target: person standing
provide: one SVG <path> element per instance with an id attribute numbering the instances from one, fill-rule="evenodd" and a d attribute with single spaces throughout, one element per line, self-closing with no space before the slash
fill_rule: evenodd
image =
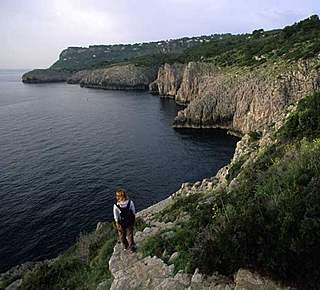
<path id="1" fill-rule="evenodd" d="M 133 232 L 135 220 L 135 207 L 133 201 L 127 198 L 127 196 L 124 190 L 121 189 L 116 191 L 116 202 L 113 207 L 113 212 L 114 218 L 118 232 L 119 238 L 123 245 L 124 249 L 128 249 L 132 252 L 135 251 L 135 245 L 134 241 Z"/>

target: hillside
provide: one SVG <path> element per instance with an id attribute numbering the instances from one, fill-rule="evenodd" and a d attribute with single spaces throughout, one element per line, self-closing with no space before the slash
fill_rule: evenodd
<path id="1" fill-rule="evenodd" d="M 169 56 L 182 55 L 186 50 L 201 45 L 199 44 L 210 42 L 215 39 L 219 39 L 220 35 L 212 35 L 208 36 L 204 36 L 188 38 L 188 37 L 163 41 L 144 43 L 105 45 L 95 45 L 87 47 L 70 47 L 62 51 L 59 57 L 59 60 L 52 65 L 49 69 L 58 70 L 78 71 L 84 69 L 97 68 L 116 63 L 127 62 L 133 60 L 139 61 L 139 59 L 143 60 L 144 57 L 151 57 L 155 59 L 159 56 Z"/>
<path id="2" fill-rule="evenodd" d="M 245 34 L 238 35 L 226 34 L 214 34 L 214 35 L 146 43 L 121 45 L 101 45 L 91 46 L 87 48 L 81 47 L 69 47 L 60 54 L 59 60 L 46 70 L 41 70 L 47 75 L 47 71 L 61 72 L 63 74 L 67 73 L 72 73 L 83 70 L 92 70 L 96 68 L 105 68 L 111 65 L 122 65 L 130 63 L 139 66 L 159 66 L 165 63 L 185 63 L 198 61 L 211 63 L 217 66 L 257 66 L 269 61 L 284 60 L 293 61 L 317 56 L 320 52 L 320 21 L 318 16 L 315 15 L 300 22 L 282 29 L 270 31 L 265 31 L 261 29 Z M 23 82 L 46 82 L 50 81 L 47 77 L 43 78 L 39 74 L 40 70 L 35 70 L 28 73 L 23 76 Z M 69 76 L 65 76 L 62 80 L 66 81 Z M 55 78 L 52 81 L 62 81 Z"/>

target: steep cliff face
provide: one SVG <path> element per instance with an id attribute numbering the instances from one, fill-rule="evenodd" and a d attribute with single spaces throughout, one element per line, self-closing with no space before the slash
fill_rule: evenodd
<path id="1" fill-rule="evenodd" d="M 206 83 L 208 79 L 214 76 L 217 69 L 214 65 L 210 64 L 203 63 L 189 62 L 183 72 L 183 78 L 180 86 L 176 96 L 176 101 L 179 103 L 186 104 L 199 97 L 206 93 Z"/>
<path id="2" fill-rule="evenodd" d="M 319 59 L 307 60 L 294 63 L 282 62 L 262 65 L 258 67 L 246 68 L 226 68 L 220 69 L 212 64 L 204 63 L 189 63 L 184 67 L 179 67 L 184 71 L 181 83 L 175 81 L 182 72 L 176 70 L 174 75 L 170 66 L 165 66 L 161 69 L 169 71 L 159 74 L 156 83 L 161 83 L 163 79 L 159 79 L 159 75 L 171 76 L 167 84 L 177 84 L 170 92 L 177 92 L 174 99 L 179 103 L 188 104 L 187 108 L 179 112 L 174 122 L 174 126 L 178 128 L 183 127 L 203 128 L 220 127 L 243 133 L 259 130 L 263 130 L 272 123 L 280 112 L 290 104 L 300 99 L 304 96 L 320 89 L 320 76 Z M 158 88 L 159 95 L 163 92 Z"/>
<path id="3" fill-rule="evenodd" d="M 184 68 L 186 66 L 183 64 L 166 64 L 162 66 L 161 66 L 158 71 L 157 80 L 151 83 L 149 87 L 149 90 L 154 94 L 160 94 L 158 95 L 164 96 L 173 97 L 177 95 L 177 93 L 182 81 Z"/>
<path id="4" fill-rule="evenodd" d="M 64 82 L 71 76 L 71 72 L 58 70 L 44 69 L 36 69 L 26 73 L 22 76 L 22 81 L 25 83 L 37 83 L 56 82 Z"/>
<path id="5" fill-rule="evenodd" d="M 77 81 L 80 77 L 80 85 L 84 87 L 97 88 L 107 89 L 122 90 L 147 90 L 150 83 L 156 79 L 158 67 L 152 67 L 138 66 L 131 64 L 127 64 L 129 65 L 114 66 L 103 69 L 98 69 L 90 71 L 84 72 L 82 76 L 79 71 L 78 76 Z"/>

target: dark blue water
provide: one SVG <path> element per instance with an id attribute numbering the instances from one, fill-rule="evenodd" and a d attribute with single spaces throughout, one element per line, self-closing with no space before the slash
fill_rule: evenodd
<path id="1" fill-rule="evenodd" d="M 76 85 L 58 84 L 23 84 L 20 80 L 22 71 L 0 71 L 0 246 L 0 272 L 15 264 L 31 260 L 37 260 L 55 256 L 70 246 L 78 237 L 79 233 L 93 230 L 97 222 L 111 220 L 114 191 L 119 186 L 127 189 L 139 210 L 165 198 L 178 189 L 183 182 L 199 180 L 212 175 L 232 158 L 237 139 L 221 131 L 176 131 L 170 126 L 178 109 L 174 101 L 161 99 L 146 93 L 95 90 L 82 88 Z"/>

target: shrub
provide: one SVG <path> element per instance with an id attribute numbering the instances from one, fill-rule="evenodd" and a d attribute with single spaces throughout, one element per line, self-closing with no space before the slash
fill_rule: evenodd
<path id="1" fill-rule="evenodd" d="M 185 199 L 189 202 L 187 202 L 182 198 L 178 199 L 171 208 L 177 210 L 180 206 L 183 210 L 188 209 L 190 210 L 190 219 L 179 224 L 172 229 L 165 230 L 154 236 L 148 238 L 143 244 L 140 250 L 144 256 L 157 256 L 163 259 L 167 262 L 171 255 L 175 252 L 179 252 L 179 256 L 174 262 L 175 268 L 175 272 L 182 270 L 188 272 L 193 272 L 195 268 L 191 264 L 191 249 L 194 247 L 195 239 L 201 229 L 205 227 L 212 219 L 212 204 L 203 199 L 198 200 L 196 203 L 192 201 L 194 197 L 190 197 Z"/>
<path id="2" fill-rule="evenodd" d="M 261 156 L 259 161 L 271 159 L 277 155 L 274 162 L 264 162 L 264 166 L 256 166 L 263 169 L 263 177 L 259 172 L 251 169 L 240 186 L 229 193 L 223 193 L 216 197 L 214 221 L 208 225 L 198 237 L 191 256 L 192 267 L 199 267 L 202 272 L 209 273 L 218 270 L 222 273 L 231 275 L 240 267 L 246 267 L 258 269 L 272 274 L 275 278 L 296 283 L 300 287 L 307 289 L 315 289 L 318 283 L 319 273 L 320 249 L 319 245 L 320 239 L 319 229 L 320 225 L 320 197 L 319 193 L 320 175 L 320 138 L 313 141 L 304 140 L 293 145 L 284 145 L 283 150 L 275 151 L 271 155 L 269 150 L 264 151 L 265 156 Z"/>
<path id="3" fill-rule="evenodd" d="M 313 138 L 320 135 L 320 92 L 308 96 L 303 99 L 298 103 L 297 110 L 291 114 L 288 120 L 284 126 L 280 129 L 279 134 L 280 138 L 285 141 L 290 141 L 294 139 L 300 139 L 304 137 Z"/>

